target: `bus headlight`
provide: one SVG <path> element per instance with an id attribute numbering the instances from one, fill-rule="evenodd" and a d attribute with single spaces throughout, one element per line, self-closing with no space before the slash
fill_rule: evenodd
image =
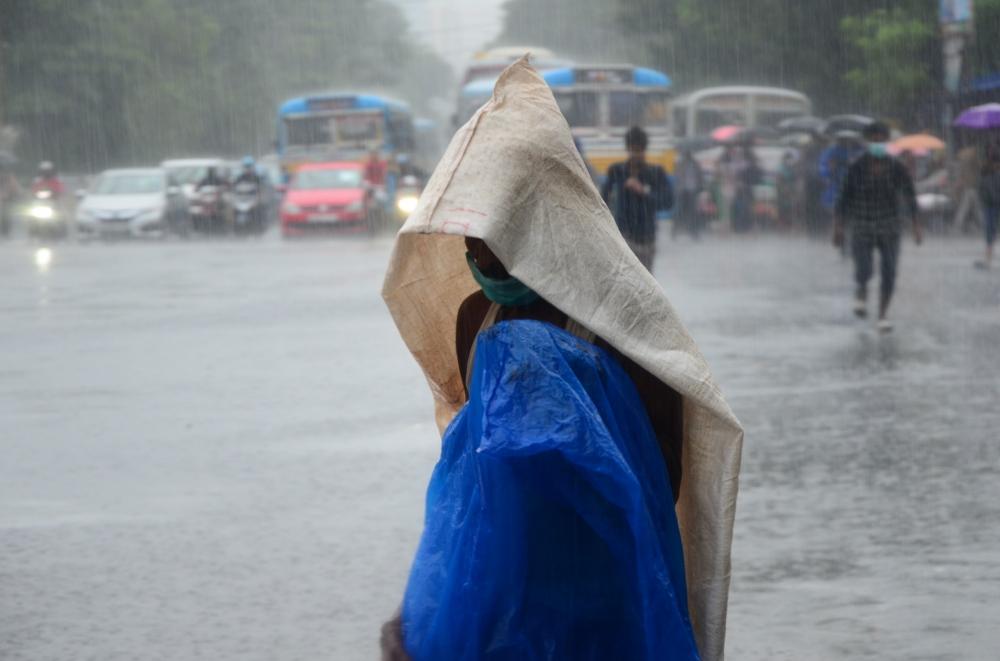
<path id="1" fill-rule="evenodd" d="M 398 198 L 397 203 L 397 207 L 399 211 L 408 215 L 414 212 L 418 205 L 419 197 L 412 195 L 405 195 Z"/>

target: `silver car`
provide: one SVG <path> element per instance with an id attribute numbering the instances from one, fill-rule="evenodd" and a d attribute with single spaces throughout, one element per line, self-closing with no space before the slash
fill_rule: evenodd
<path id="1" fill-rule="evenodd" d="M 76 217 L 77 230 L 81 236 L 122 237 L 157 237 L 172 233 L 185 234 L 190 226 L 190 220 L 187 201 L 179 184 L 171 178 L 163 168 L 112 169 L 103 172 L 85 194 L 77 208 Z"/>

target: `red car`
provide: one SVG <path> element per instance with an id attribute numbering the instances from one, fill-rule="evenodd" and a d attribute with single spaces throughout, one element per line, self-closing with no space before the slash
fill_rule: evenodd
<path id="1" fill-rule="evenodd" d="M 280 209 L 281 232 L 285 237 L 301 236 L 325 230 L 344 228 L 366 230 L 370 228 L 375 204 L 370 188 L 365 182 L 363 164 L 352 162 L 307 163 L 298 169 L 291 181 Z"/>

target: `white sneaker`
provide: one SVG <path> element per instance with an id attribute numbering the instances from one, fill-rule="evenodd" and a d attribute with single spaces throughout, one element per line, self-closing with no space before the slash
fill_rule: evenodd
<path id="1" fill-rule="evenodd" d="M 853 307 L 853 311 L 856 317 L 864 319 L 867 315 L 867 304 L 864 298 L 855 298 Z"/>
<path id="2" fill-rule="evenodd" d="M 893 328 L 893 324 L 887 319 L 880 319 L 877 323 L 876 328 L 880 333 L 885 334 L 892 332 Z"/>

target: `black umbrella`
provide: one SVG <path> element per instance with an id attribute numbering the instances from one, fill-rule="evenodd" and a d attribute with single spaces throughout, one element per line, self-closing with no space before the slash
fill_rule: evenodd
<path id="1" fill-rule="evenodd" d="M 710 136 L 694 136 L 680 139 L 676 144 L 677 151 L 688 151 L 694 153 L 707 150 L 718 145 Z"/>
<path id="2" fill-rule="evenodd" d="M 838 132 L 843 131 L 850 131 L 860 133 L 868 126 L 876 120 L 865 115 L 848 114 L 834 116 L 829 118 L 824 132 L 827 136 L 832 136 Z"/>
<path id="3" fill-rule="evenodd" d="M 827 122 L 821 118 L 809 116 L 789 118 L 780 122 L 777 128 L 784 133 L 800 133 L 819 134 L 824 132 Z"/>

